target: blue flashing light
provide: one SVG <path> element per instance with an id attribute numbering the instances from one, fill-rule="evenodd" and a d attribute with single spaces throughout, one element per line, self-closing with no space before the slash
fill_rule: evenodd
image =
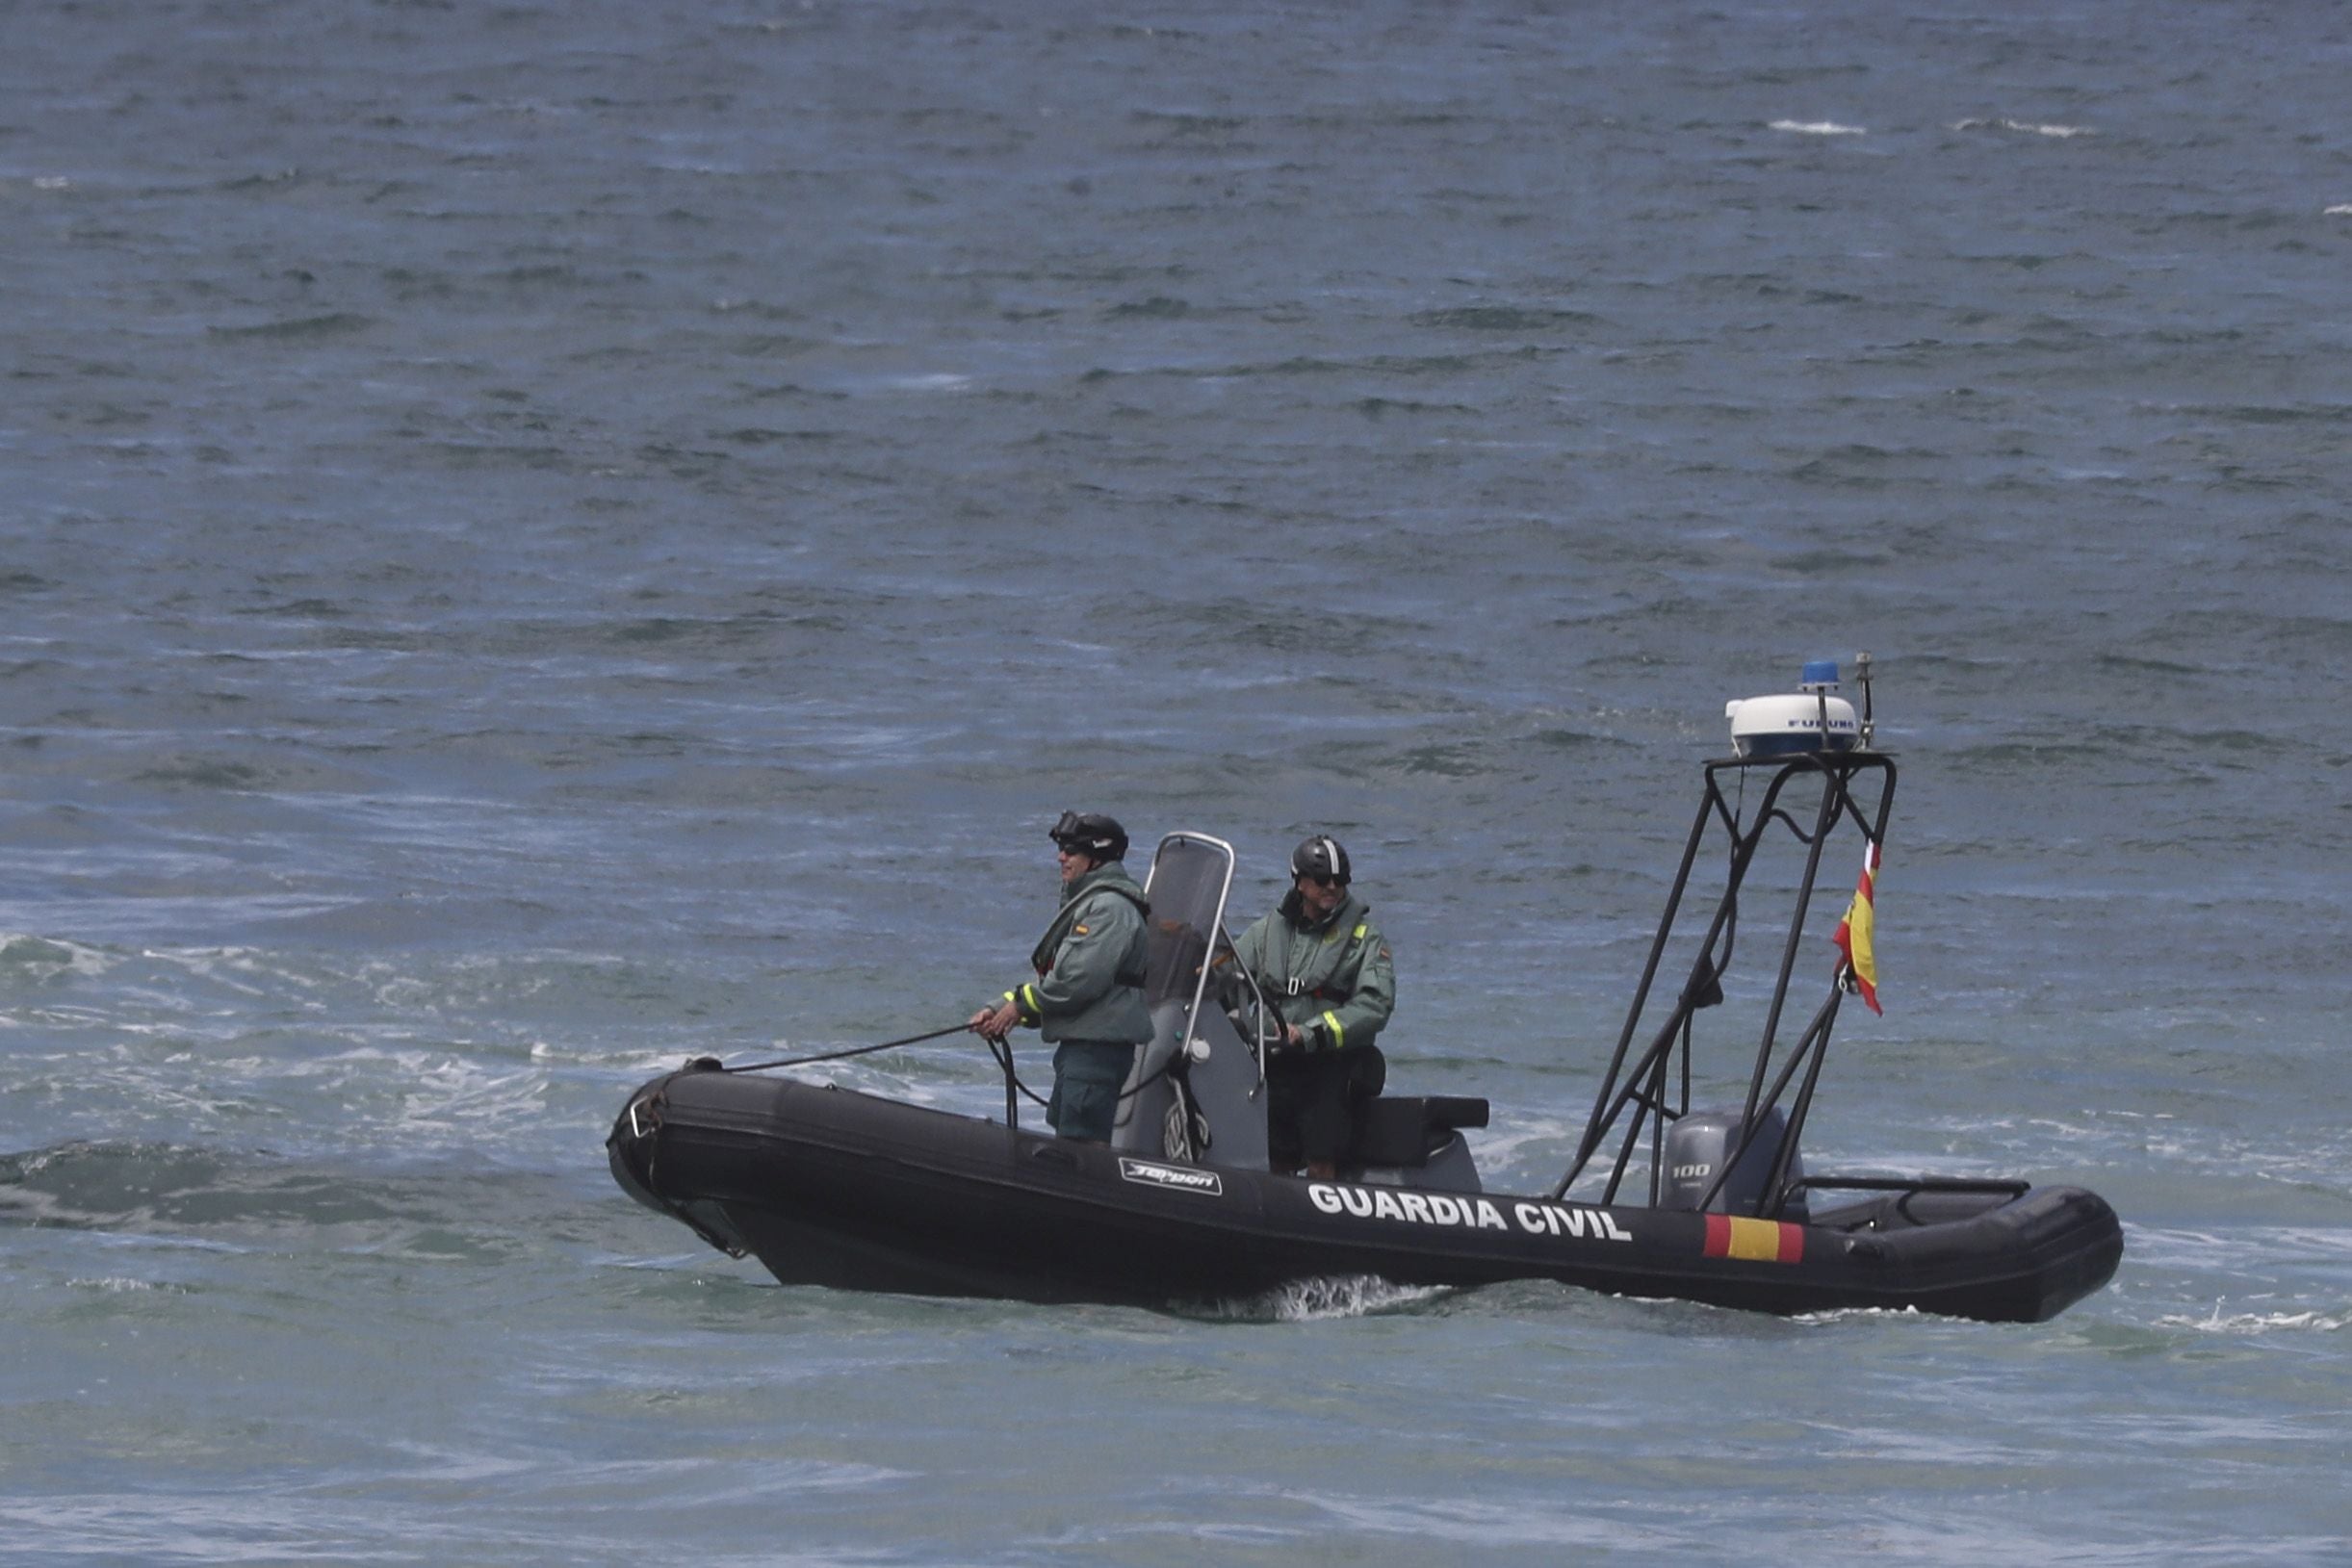
<path id="1" fill-rule="evenodd" d="M 1834 688 L 1839 685 L 1841 677 L 1838 663 L 1834 660 L 1813 660 L 1804 663 L 1800 689 Z"/>

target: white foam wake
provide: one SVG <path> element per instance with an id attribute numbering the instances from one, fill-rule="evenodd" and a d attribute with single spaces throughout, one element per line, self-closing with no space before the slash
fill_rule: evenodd
<path id="1" fill-rule="evenodd" d="M 1290 1282 L 1257 1296 L 1189 1304 L 1188 1311 L 1223 1321 L 1297 1323 L 1359 1317 L 1418 1304 L 1448 1294 L 1443 1287 L 1405 1287 L 1370 1274 L 1313 1278 Z"/>
<path id="2" fill-rule="evenodd" d="M 2067 139 L 2097 134 L 2092 128 L 2055 123 L 2035 123 L 2004 117 L 1992 118 L 1971 118 L 1958 121 L 1952 127 L 1955 131 L 1995 130 L 2023 135 L 2034 135 L 2056 139 Z"/>
<path id="3" fill-rule="evenodd" d="M 2217 1301 L 2210 1315 L 2200 1318 L 2175 1314 L 2158 1320 L 2161 1324 L 2203 1332 L 2245 1336 L 2298 1330 L 2336 1332 L 2352 1326 L 2352 1313 L 2331 1314 L 2311 1310 L 2296 1312 L 2256 1312 L 2225 1313 Z"/>

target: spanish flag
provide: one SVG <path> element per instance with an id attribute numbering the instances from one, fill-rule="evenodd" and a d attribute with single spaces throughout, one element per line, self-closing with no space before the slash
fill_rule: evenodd
<path id="1" fill-rule="evenodd" d="M 1803 1261 L 1805 1229 L 1799 1224 L 1710 1213 L 1705 1216 L 1704 1257 L 1727 1257 L 1750 1261 L 1796 1263 Z"/>
<path id="2" fill-rule="evenodd" d="M 1884 1013 L 1877 999 L 1874 949 L 1874 883 L 1879 861 L 1879 844 L 1874 840 L 1866 845 L 1864 863 L 1852 900 L 1832 939 L 1844 955 L 1842 979 L 1848 978 L 1849 989 L 1856 990 L 1874 1014 Z"/>

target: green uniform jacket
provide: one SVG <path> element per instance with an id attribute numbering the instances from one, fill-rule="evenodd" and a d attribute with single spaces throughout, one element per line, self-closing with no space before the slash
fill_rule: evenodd
<path id="1" fill-rule="evenodd" d="M 1038 978 L 1008 992 L 1024 1024 L 1040 1026 L 1045 1041 L 1082 1041 L 1138 1043 L 1150 1041 L 1154 1034 L 1141 987 L 1146 973 L 1148 940 L 1143 890 L 1118 861 L 1098 866 L 1072 883 L 1063 905 L 1031 957 Z"/>
<path id="2" fill-rule="evenodd" d="M 1236 956 L 1279 1011 L 1284 1022 L 1299 1026 L 1308 1049 L 1349 1049 L 1372 1043 L 1393 1012 L 1395 990 L 1390 949 L 1369 919 L 1368 907 L 1349 895 L 1325 922 L 1311 928 L 1300 925 L 1301 899 L 1295 888 L 1277 911 L 1253 923 L 1235 942 Z"/>

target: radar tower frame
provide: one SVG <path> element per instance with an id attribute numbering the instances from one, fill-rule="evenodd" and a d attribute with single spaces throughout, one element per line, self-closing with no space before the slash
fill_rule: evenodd
<path id="1" fill-rule="evenodd" d="M 1842 825 L 1857 828 L 1869 852 L 1882 846 L 1897 782 L 1892 758 L 1867 749 L 1729 758 L 1705 763 L 1705 788 L 1635 994 L 1574 1157 L 1550 1195 L 1559 1200 L 1591 1164 L 1621 1120 L 1626 1122 L 1600 1203 L 1614 1203 L 1645 1126 L 1650 1131 L 1650 1205 L 1661 1200 L 1665 1125 L 1691 1111 L 1694 1015 L 1723 1000 L 1721 982 L 1735 945 L 1740 894 L 1758 850 L 1777 823 L 1806 849 L 1764 1025 L 1748 1078 L 1737 1146 L 1721 1164 L 1697 1207 L 1710 1208 L 1800 1073 L 1758 1201 L 1759 1218 L 1775 1218 L 1806 1183 L 1788 1180 L 1838 1013 L 1852 977 L 1841 962 L 1824 999 L 1785 1052 L 1776 1048 L 1824 850 Z M 1715 828 L 1730 842 L 1726 880 L 1682 988 L 1639 1057 L 1628 1063 L 1696 865 Z M 1783 802 L 1793 784 L 1820 780 L 1821 795 L 1809 831 Z M 1751 776 L 1768 769 L 1770 775 L 1751 820 L 1724 791 L 1725 779 L 1737 779 L 1744 799 Z M 1670 1081 L 1679 1070 L 1679 1095 L 1669 1103 Z"/>

